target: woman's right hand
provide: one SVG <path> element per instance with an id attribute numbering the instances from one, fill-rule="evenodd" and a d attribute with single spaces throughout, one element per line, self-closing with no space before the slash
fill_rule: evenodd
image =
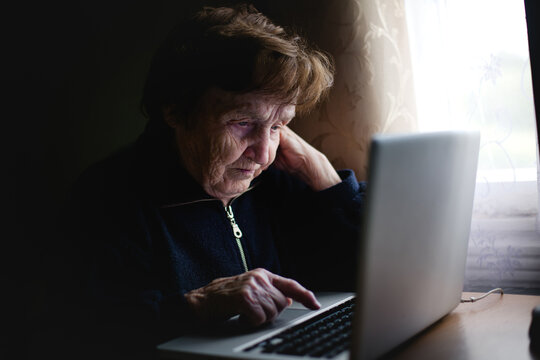
<path id="1" fill-rule="evenodd" d="M 276 275 L 264 269 L 256 269 L 236 276 L 216 279 L 204 287 L 193 290 L 185 294 L 185 298 L 197 317 L 207 322 L 214 322 L 227 320 L 231 317 L 239 314 L 241 320 L 252 326 L 257 326 L 272 321 L 294 300 L 313 310 L 319 309 L 320 305 L 312 292 L 306 289 L 296 281 Z"/>

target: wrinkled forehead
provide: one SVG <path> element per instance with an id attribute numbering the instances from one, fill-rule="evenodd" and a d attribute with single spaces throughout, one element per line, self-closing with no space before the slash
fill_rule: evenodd
<path id="1" fill-rule="evenodd" d="M 281 102 L 278 97 L 255 92 L 249 93 L 237 93 L 225 91 L 217 88 L 210 88 L 203 96 L 202 106 L 213 112 L 214 116 L 222 116 L 228 114 L 234 114 L 245 115 L 261 121 L 271 118 L 277 118 L 282 121 L 290 121 L 295 115 L 296 105 Z"/>

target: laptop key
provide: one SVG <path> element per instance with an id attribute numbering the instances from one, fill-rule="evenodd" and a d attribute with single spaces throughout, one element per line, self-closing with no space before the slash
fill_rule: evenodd
<path id="1" fill-rule="evenodd" d="M 331 358 L 348 349 L 350 342 L 350 334 L 352 329 L 351 322 L 352 314 L 354 310 L 354 298 L 348 301 L 319 315 L 314 318 L 286 330 L 272 337 L 252 346 L 244 351 L 252 351 L 256 349 L 264 353 L 274 353 L 301 356 L 309 355 L 313 357 L 320 357 Z"/>

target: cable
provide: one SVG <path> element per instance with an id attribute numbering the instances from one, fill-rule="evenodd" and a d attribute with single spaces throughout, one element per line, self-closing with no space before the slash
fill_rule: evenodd
<path id="1" fill-rule="evenodd" d="M 504 293 L 502 288 L 495 288 L 477 298 L 475 297 L 471 297 L 468 299 L 461 299 L 460 303 L 472 303 L 482 299 L 493 293 L 498 292 L 501 294 L 501 297 Z"/>

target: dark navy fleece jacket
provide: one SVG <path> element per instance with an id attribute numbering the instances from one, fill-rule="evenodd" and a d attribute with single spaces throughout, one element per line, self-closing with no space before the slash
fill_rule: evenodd
<path id="1" fill-rule="evenodd" d="M 239 250 L 222 202 L 211 198 L 181 166 L 175 151 L 169 143 L 146 132 L 135 144 L 88 169 L 77 182 L 67 210 L 65 240 L 66 255 L 71 261 L 66 299 L 77 315 L 77 323 L 100 334 L 100 341 L 108 343 L 107 333 L 118 341 L 118 333 L 127 334 L 125 341 L 145 343 L 152 347 L 159 342 L 189 330 L 192 320 L 183 296 L 186 292 L 205 285 L 214 279 L 239 274 L 244 271 Z M 355 253 L 359 222 L 366 185 L 357 181 L 352 171 L 339 171 L 342 183 L 321 192 L 313 192 L 303 183 L 285 172 L 271 167 L 252 182 L 252 188 L 231 203 L 236 221 L 243 234 L 241 240 L 249 269 L 260 268 L 295 279 L 311 290 L 352 290 L 354 286 Z"/>

